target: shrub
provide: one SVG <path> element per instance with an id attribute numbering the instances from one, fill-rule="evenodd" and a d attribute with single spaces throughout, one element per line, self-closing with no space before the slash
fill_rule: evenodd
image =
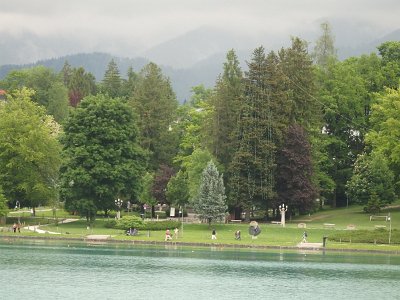
<path id="1" fill-rule="evenodd" d="M 107 221 L 106 221 L 104 226 L 107 228 L 115 228 L 116 224 L 116 220 L 112 219 Z"/>
<path id="2" fill-rule="evenodd" d="M 155 211 L 156 218 L 158 216 L 159 219 L 166 219 L 166 215 L 167 216 L 165 211 Z"/>
<path id="3" fill-rule="evenodd" d="M 171 228 L 179 227 L 181 223 L 178 221 L 171 220 L 168 220 L 164 221 L 148 221 L 144 222 L 143 227 L 142 227 L 138 229 L 147 230 L 151 230 L 155 231 L 160 230 L 165 230 L 168 228 L 173 229 Z"/>
<path id="4" fill-rule="evenodd" d="M 117 220 L 115 225 L 114 228 L 119 229 L 127 230 L 130 228 L 134 228 L 141 229 L 143 226 L 143 221 L 140 217 L 131 215 L 133 216 L 125 216 L 118 220 Z"/>

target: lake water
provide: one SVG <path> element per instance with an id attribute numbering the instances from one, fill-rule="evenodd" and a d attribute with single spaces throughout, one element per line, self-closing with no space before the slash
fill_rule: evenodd
<path id="1" fill-rule="evenodd" d="M 0 299 L 192 299 L 352 299 L 400 299 L 400 256 L 396 255 L 351 254 L 330 252 L 261 251 L 248 249 L 240 250 L 215 248 L 163 247 L 117 244 L 93 244 L 46 241 L 28 241 L 0 240 L 0 272 L 1 286 Z"/>

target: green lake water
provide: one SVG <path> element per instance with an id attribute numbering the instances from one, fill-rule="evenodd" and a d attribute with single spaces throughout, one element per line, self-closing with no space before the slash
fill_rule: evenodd
<path id="1" fill-rule="evenodd" d="M 0 240 L 0 299 L 192 299 L 352 299 L 400 299 L 400 256 L 396 255 L 340 253 L 335 252 L 273 251 L 243 249 L 239 250 L 215 247 L 203 248 L 175 247 L 171 245 L 164 247 L 130 245 L 124 244 L 97 244 L 45 241 Z"/>

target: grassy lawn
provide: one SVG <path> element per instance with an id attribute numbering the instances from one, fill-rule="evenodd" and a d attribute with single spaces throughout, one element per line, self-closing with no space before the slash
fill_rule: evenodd
<path id="1" fill-rule="evenodd" d="M 376 225 L 384 226 L 382 235 L 388 234 L 390 222 L 383 219 L 375 221 L 370 221 L 369 214 L 364 213 L 361 206 L 352 206 L 348 208 L 325 209 L 309 216 L 300 216 L 287 221 L 286 227 L 269 223 L 260 223 L 261 233 L 256 239 L 252 239 L 248 232 L 248 224 L 215 224 L 210 227 L 206 224 L 183 224 L 183 231 L 179 228 L 180 233 L 178 239 L 173 241 L 188 243 L 211 244 L 227 244 L 292 247 L 301 242 L 304 230 L 308 232 L 308 242 L 321 243 L 324 236 L 328 236 L 327 248 L 336 249 L 354 249 L 400 251 L 400 244 L 393 245 L 368 243 L 357 243 L 341 242 L 329 240 L 329 236 L 338 235 L 348 233 L 347 227 L 350 223 L 355 226 L 356 230 L 366 230 L 374 233 Z M 44 209 L 36 212 L 40 218 L 30 219 L 30 214 L 23 212 L 27 216 L 20 215 L 21 220 L 30 225 L 41 223 L 40 229 L 48 231 L 60 233 L 56 235 L 44 234 L 49 237 L 82 238 L 90 234 L 97 235 L 110 235 L 112 239 L 133 241 L 137 240 L 151 242 L 156 241 L 160 242 L 164 241 L 164 231 L 140 231 L 138 236 L 126 236 L 124 231 L 105 227 L 107 219 L 102 217 L 97 218 L 92 228 L 87 228 L 86 220 L 81 219 L 70 223 L 59 223 L 64 218 L 78 218 L 61 210 L 57 210 L 58 224 L 52 223 L 53 211 Z M 390 211 L 392 232 L 400 230 L 400 202 L 390 208 L 382 211 L 380 215 L 387 215 Z M 41 234 L 23 229 L 20 235 L 37 236 L 44 236 Z M 234 240 L 234 233 L 237 229 L 242 232 L 240 241 Z M 13 222 L 17 216 L 15 212 L 11 212 L 7 223 Z M 214 227 L 217 233 L 217 240 L 211 240 L 211 232 Z M 15 235 L 15 233 L 4 230 L 0 235 Z M 298 223 L 306 223 L 307 229 L 297 227 Z M 325 228 L 325 223 L 335 224 L 333 228 Z"/>

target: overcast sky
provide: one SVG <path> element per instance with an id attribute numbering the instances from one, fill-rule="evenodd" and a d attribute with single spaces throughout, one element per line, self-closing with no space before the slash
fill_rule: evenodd
<path id="1" fill-rule="evenodd" d="M 91 51 L 106 51 L 117 54 L 128 48 L 138 53 L 191 30 L 205 26 L 236 30 L 248 34 L 269 33 L 273 35 L 294 35 L 304 28 L 310 28 L 321 21 L 350 22 L 364 26 L 366 31 L 385 34 L 399 27 L 400 0 L 146 0 L 140 1 L 132 0 L 0 0 L 0 33 L 18 39 L 28 33 L 49 41 L 54 38 L 65 39 L 66 43 L 76 43 L 75 48 L 70 44 L 68 48 L 74 51 L 86 52 Z"/>

